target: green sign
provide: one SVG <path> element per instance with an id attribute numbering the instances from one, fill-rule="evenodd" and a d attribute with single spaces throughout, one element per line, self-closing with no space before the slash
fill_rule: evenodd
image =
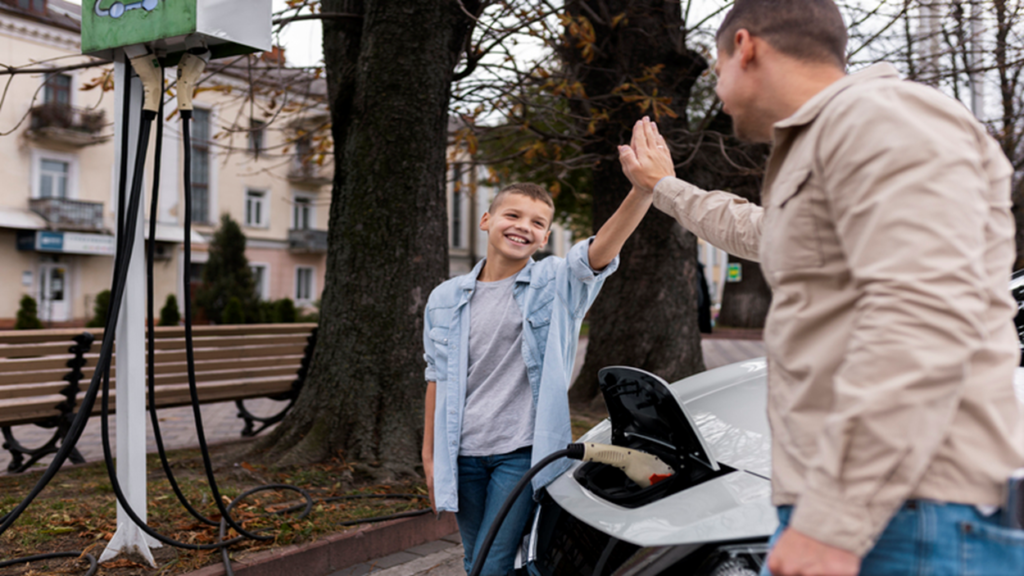
<path id="1" fill-rule="evenodd" d="M 729 263 L 727 267 L 727 282 L 740 282 L 742 279 L 742 267 L 740 263 Z"/>
<path id="2" fill-rule="evenodd" d="M 89 53 L 187 35 L 197 31 L 196 0 L 82 0 L 82 53 Z"/>

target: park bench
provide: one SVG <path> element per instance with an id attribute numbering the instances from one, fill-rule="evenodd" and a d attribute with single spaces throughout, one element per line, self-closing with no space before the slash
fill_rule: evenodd
<path id="1" fill-rule="evenodd" d="M 20 473 L 42 458 L 57 451 L 68 430 L 94 371 L 102 340 L 103 328 L 11 331 L 0 332 L 0 424 L 4 437 L 4 448 L 13 454 L 8 471 Z M 316 324 L 268 324 L 255 325 L 195 326 L 193 330 L 196 381 L 201 404 L 236 400 L 239 417 L 245 420 L 241 436 L 252 436 L 282 419 L 297 397 L 304 381 L 316 342 Z M 158 409 L 191 404 L 188 382 L 184 327 L 156 327 L 155 332 L 155 396 Z M 42 446 L 28 448 L 16 441 L 11 426 L 31 424 L 54 430 L 53 436 Z M 279 413 L 266 417 L 254 416 L 246 408 L 242 400 L 260 397 L 290 401 Z M 111 370 L 111 413 L 115 408 L 116 384 L 116 363 Z M 77 464 L 85 461 L 75 450 L 70 459 Z M 100 399 L 98 395 L 92 415 L 101 413 Z"/>

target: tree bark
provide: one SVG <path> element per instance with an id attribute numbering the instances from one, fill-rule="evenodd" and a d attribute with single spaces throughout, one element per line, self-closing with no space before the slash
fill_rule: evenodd
<path id="1" fill-rule="evenodd" d="M 597 377 L 599 369 L 611 365 L 629 365 L 653 372 L 670 382 L 704 370 L 697 319 L 696 239 L 670 217 L 653 208 L 621 251 L 619 270 L 607 280 L 589 315 L 590 329 L 586 359 L 579 376 L 570 391 L 570 400 L 577 406 L 588 406 L 598 395 Z M 567 12 L 576 18 L 585 17 L 594 28 L 595 56 L 589 60 L 571 40 L 562 56 L 586 91 L 590 101 L 575 105 L 577 113 L 588 116 L 596 112 L 606 113 L 608 120 L 600 123 L 595 142 L 584 151 L 604 158 L 593 171 L 593 218 L 595 231 L 614 213 L 631 188 L 617 161 L 617 145 L 629 142 L 633 124 L 641 115 L 639 108 L 615 96 L 617 87 L 643 74 L 645 69 L 665 65 L 655 81 L 643 86 L 649 95 L 656 87 L 658 96 L 671 98 L 669 106 L 680 117 L 674 121 L 665 115 L 658 119 L 663 133 L 686 125 L 685 111 L 693 85 L 708 65 L 702 56 L 685 48 L 679 4 L 653 0 L 572 0 L 566 3 Z M 616 26 L 615 15 L 626 14 Z"/>
<path id="2" fill-rule="evenodd" d="M 734 256 L 730 256 L 730 262 L 741 264 L 741 280 L 737 282 L 727 282 L 724 287 L 721 308 L 716 321 L 716 326 L 721 327 L 744 328 L 763 328 L 771 301 L 771 292 L 761 271 L 759 263 L 742 259 Z"/>
<path id="3" fill-rule="evenodd" d="M 323 460 L 339 453 L 364 473 L 380 479 L 416 473 L 422 438 L 424 380 L 422 356 L 423 311 L 430 291 L 448 276 L 445 161 L 450 83 L 472 21 L 451 0 L 323 0 L 324 12 L 363 14 L 363 19 L 324 21 L 324 51 L 335 147 L 335 174 L 329 220 L 329 246 L 317 344 L 309 375 L 298 401 L 286 419 L 261 445 L 268 460 L 286 466 Z M 464 2 L 472 11 L 480 3 Z"/>

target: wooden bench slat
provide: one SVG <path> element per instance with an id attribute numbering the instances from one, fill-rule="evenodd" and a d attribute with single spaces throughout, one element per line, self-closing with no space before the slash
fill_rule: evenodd
<path id="1" fill-rule="evenodd" d="M 292 378 L 271 378 L 260 381 L 229 381 L 197 385 L 199 395 L 201 403 L 260 397 L 285 392 L 291 389 Z M 188 385 L 173 385 L 157 388 L 157 407 L 162 408 L 182 406 L 191 404 L 191 397 Z M 110 412 L 113 413 L 116 405 L 116 390 L 110 389 Z M 100 396 L 98 395 L 93 411 L 93 416 L 101 413 Z"/>
<path id="2" fill-rule="evenodd" d="M 194 349 L 211 348 L 227 348 L 260 345 L 284 345 L 305 344 L 308 334 L 297 334 L 271 335 L 226 336 L 222 337 L 194 338 L 193 343 Z M 183 338 L 156 339 L 155 349 L 159 351 L 164 350 L 185 350 L 187 341 Z"/>
<path id="3" fill-rule="evenodd" d="M 59 416 L 59 412 L 55 407 L 65 399 L 60 395 L 48 395 L 46 396 L 38 396 L 30 399 L 0 400 L 0 425 L 15 425 L 32 422 L 55 416 Z"/>
<path id="4" fill-rule="evenodd" d="M 197 337 L 208 336 L 270 335 L 294 334 L 299 333 L 307 334 L 316 327 L 316 323 L 295 323 L 291 324 L 270 324 L 193 326 L 193 335 Z M 73 338 L 84 332 L 89 332 L 94 335 L 97 343 L 101 341 L 104 330 L 100 328 L 62 328 L 64 329 L 0 331 L 0 344 L 25 344 L 60 341 L 72 342 Z M 184 337 L 184 326 L 164 327 L 159 326 L 154 328 L 158 339 L 165 337 Z"/>
<path id="5" fill-rule="evenodd" d="M 55 355 L 63 355 L 67 356 L 71 355 L 68 349 L 76 344 L 73 342 L 64 342 L 62 343 L 28 344 L 22 345 L 0 346 L 0 358 L 28 358 Z"/>
<path id="6" fill-rule="evenodd" d="M 67 386 L 67 382 L 50 382 L 42 384 L 34 384 L 15 386 L 11 386 L 0 388 L 0 400 L 4 400 L 44 395 L 58 395 Z"/>

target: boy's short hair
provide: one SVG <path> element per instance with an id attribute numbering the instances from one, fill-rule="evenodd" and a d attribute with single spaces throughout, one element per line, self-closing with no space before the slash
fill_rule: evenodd
<path id="1" fill-rule="evenodd" d="M 735 32 L 744 28 L 753 36 L 762 38 L 778 51 L 801 60 L 832 64 L 845 69 L 846 60 L 847 30 L 839 10 L 832 0 L 736 0 L 733 7 L 726 16 L 716 34 L 716 41 L 730 56 L 734 48 Z"/>
<path id="2" fill-rule="evenodd" d="M 554 205 L 553 200 L 549 192 L 541 186 L 531 183 L 514 183 L 504 187 L 495 195 L 488 208 L 488 212 L 493 214 L 503 198 L 509 194 L 515 194 L 522 195 L 546 204 L 554 210 Z"/>

